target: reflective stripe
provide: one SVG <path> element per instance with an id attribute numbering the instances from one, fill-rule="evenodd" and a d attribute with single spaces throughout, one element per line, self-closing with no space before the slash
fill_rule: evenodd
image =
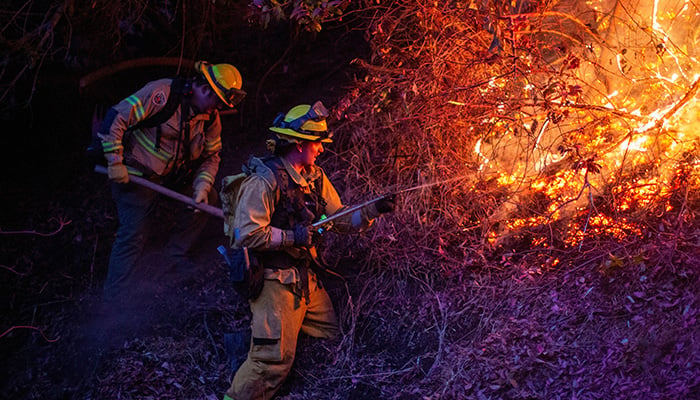
<path id="1" fill-rule="evenodd" d="M 205 180 L 206 181 L 213 184 L 214 182 L 214 178 L 211 174 L 206 171 L 203 171 L 198 174 L 197 179 Z"/>
<path id="2" fill-rule="evenodd" d="M 141 121 L 143 118 L 144 114 L 144 110 L 140 99 L 134 95 L 131 95 L 125 100 L 132 105 L 132 109 L 136 116 L 137 121 Z"/>
<path id="3" fill-rule="evenodd" d="M 220 136 L 213 140 L 215 141 L 205 143 L 205 151 L 210 153 L 213 152 L 221 150 L 222 145 Z"/>
<path id="4" fill-rule="evenodd" d="M 127 168 L 127 170 L 130 175 L 143 176 L 143 173 L 140 171 L 136 169 L 131 167 L 132 166 L 126 166 Z"/>
<path id="5" fill-rule="evenodd" d="M 141 130 L 133 130 L 133 135 L 137 142 L 150 153 L 154 156 L 162 161 L 166 162 L 170 160 L 172 156 L 171 154 L 163 150 L 161 146 L 160 150 L 156 150 L 155 143 L 148 139 L 145 135 Z"/>
<path id="6" fill-rule="evenodd" d="M 290 244 L 285 231 L 281 229 L 275 227 L 271 227 L 271 235 L 270 237 L 269 248 L 274 249 L 278 249 L 285 246 L 289 246 Z M 291 243 L 292 245 L 294 240 L 292 234 Z"/>
<path id="7" fill-rule="evenodd" d="M 102 142 L 102 146 L 103 152 L 107 153 L 120 151 L 123 150 L 122 140 L 116 140 L 113 142 Z"/>

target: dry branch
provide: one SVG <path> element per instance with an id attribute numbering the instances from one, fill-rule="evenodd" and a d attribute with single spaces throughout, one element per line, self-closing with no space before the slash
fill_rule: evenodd
<path id="1" fill-rule="evenodd" d="M 51 218 L 50 222 L 51 221 L 57 221 L 59 225 L 56 230 L 46 233 L 33 230 L 9 231 L 4 231 L 0 228 L 0 235 L 13 235 L 26 234 L 39 236 L 46 237 L 53 236 L 57 234 L 62 231 L 65 226 L 71 224 L 72 220 L 65 220 L 63 216 L 58 218 Z"/>
<path id="2" fill-rule="evenodd" d="M 27 329 L 34 330 L 40 333 L 44 340 L 50 343 L 57 342 L 60 338 L 60 336 L 55 338 L 56 339 L 49 339 L 44 333 L 42 329 L 32 326 L 12 326 L 0 335 L 0 339 L 7 335 L 11 332 L 17 329 Z"/>

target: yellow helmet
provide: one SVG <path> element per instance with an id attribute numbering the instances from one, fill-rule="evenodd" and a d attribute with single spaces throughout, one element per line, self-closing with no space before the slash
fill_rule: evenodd
<path id="1" fill-rule="evenodd" d="M 271 131 L 276 132 L 279 138 L 294 141 L 299 139 L 309 141 L 328 143 L 332 142 L 332 134 L 327 130 L 326 118 L 329 114 L 322 102 L 318 101 L 311 105 L 303 104 L 293 107 L 290 111 L 285 114 L 280 113 L 273 123 L 274 126 L 269 128 Z"/>
<path id="2" fill-rule="evenodd" d="M 195 64 L 195 70 L 202 74 L 206 79 L 211 87 L 224 104 L 231 108 L 235 107 L 245 97 L 246 92 L 241 90 L 242 84 L 242 78 L 240 73 L 237 68 L 229 64 L 211 64 L 205 61 L 197 61 Z"/>

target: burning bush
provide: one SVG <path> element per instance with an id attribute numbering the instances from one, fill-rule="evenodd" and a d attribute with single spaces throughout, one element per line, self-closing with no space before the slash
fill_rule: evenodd
<path id="1" fill-rule="evenodd" d="M 345 172 L 334 179 L 345 182 L 345 195 L 354 201 L 361 194 L 413 188 L 400 197 L 400 210 L 392 221 L 381 225 L 377 237 L 391 238 L 381 247 L 401 260 L 400 264 L 415 267 L 446 261 L 454 267 L 511 252 L 592 248 L 601 237 L 621 243 L 655 230 L 649 220 L 666 218 L 687 222 L 694 217 L 688 206 L 699 199 L 693 194 L 700 175 L 697 156 L 698 76 L 694 41 L 698 34 L 697 6 L 656 2 L 629 7 L 619 2 L 458 1 L 450 2 L 399 2 L 376 12 L 366 25 L 373 51 L 370 60 L 356 60 L 368 73 L 339 104 L 335 168 Z M 377 254 L 372 263 L 389 259 L 383 254 Z M 678 192 L 687 194 L 680 202 Z"/>
<path id="2" fill-rule="evenodd" d="M 346 332 L 334 362 L 319 385 L 325 393 L 340 393 L 331 385 L 344 377 L 352 398 L 660 398 L 698 394 L 697 366 L 690 355 L 697 350 L 696 301 L 691 293 L 697 281 L 698 252 L 696 208 L 700 206 L 698 140 L 697 4 L 668 2 L 508 2 L 488 1 L 425 1 L 364 4 L 372 15 L 366 22 L 372 57 L 354 61 L 367 72 L 336 107 L 336 138 L 329 168 L 348 203 L 357 203 L 385 191 L 399 191 L 398 212 L 379 222 L 371 237 L 362 237 L 347 250 L 363 246 L 367 253 L 341 312 Z M 663 376 L 653 375 L 650 365 L 664 365 Z"/>

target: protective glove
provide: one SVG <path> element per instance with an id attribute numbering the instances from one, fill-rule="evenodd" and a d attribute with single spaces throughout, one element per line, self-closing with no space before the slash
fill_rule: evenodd
<path id="1" fill-rule="evenodd" d="M 208 196 L 210 188 L 209 184 L 205 182 L 200 182 L 194 186 L 193 199 L 195 203 L 201 203 L 208 204 Z"/>
<path id="2" fill-rule="evenodd" d="M 108 166 L 107 170 L 109 179 L 117 183 L 125 184 L 129 182 L 129 175 L 126 166 L 122 163 L 113 163 Z"/>
<path id="3" fill-rule="evenodd" d="M 297 247 L 311 247 L 312 243 L 313 236 L 310 230 L 312 228 L 307 225 L 297 224 L 294 228 L 294 245 Z"/>
<path id="4" fill-rule="evenodd" d="M 375 206 L 378 213 L 382 214 L 394 211 L 395 207 L 396 196 L 395 194 L 391 194 L 382 198 L 375 203 Z"/>

